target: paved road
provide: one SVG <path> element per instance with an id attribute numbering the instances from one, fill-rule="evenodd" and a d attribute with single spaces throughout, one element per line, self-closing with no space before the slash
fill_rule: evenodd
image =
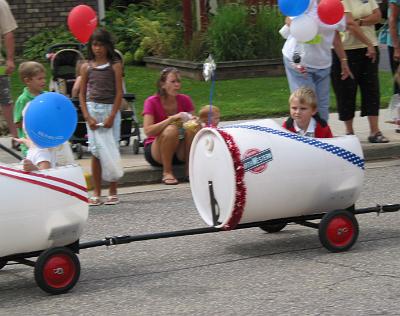
<path id="1" fill-rule="evenodd" d="M 358 216 L 361 230 L 358 243 L 349 252 L 336 254 L 327 252 L 319 243 L 316 230 L 296 225 L 291 225 L 278 234 L 266 234 L 257 228 L 195 236 L 137 242 L 131 244 L 83 250 L 80 256 L 82 272 L 80 281 L 69 294 L 58 296 L 48 296 L 36 287 L 30 267 L 15 265 L 5 267 L 0 273 L 0 315 L 281 315 L 398 315 L 400 307 L 400 286 L 400 213 L 379 215 L 371 214 Z M 121 204 L 117 207 L 99 207 L 90 211 L 90 217 L 83 241 L 102 239 L 105 235 L 136 234 L 194 228 L 204 226 L 193 204 L 188 186 L 183 184 L 167 191 L 163 185 L 125 189 Z M 357 207 L 373 206 L 377 203 L 399 203 L 398 176 L 400 172 L 400 161 L 368 164 L 364 189 Z"/>

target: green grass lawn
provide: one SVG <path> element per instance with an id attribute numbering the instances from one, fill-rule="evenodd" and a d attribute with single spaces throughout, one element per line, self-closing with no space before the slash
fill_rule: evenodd
<path id="1" fill-rule="evenodd" d="M 270 77 L 247 79 L 241 79 L 216 81 L 212 103 L 220 107 L 223 120 L 254 118 L 262 118 L 288 115 L 288 103 L 289 91 L 286 77 L 282 77 Z M 137 100 L 134 107 L 139 115 L 142 111 L 144 99 L 155 93 L 156 89 L 155 85 L 159 72 L 148 68 L 136 66 L 126 66 L 125 71 L 125 80 L 128 92 L 135 93 Z M 195 104 L 197 109 L 206 104 L 209 104 L 211 82 L 199 81 L 183 78 L 183 85 L 182 92 L 191 96 Z M 390 73 L 386 72 L 380 72 L 381 94 L 381 99 L 382 107 L 386 107 L 392 94 L 392 77 Z M 15 100 L 21 92 L 23 88 L 15 71 L 12 77 L 12 95 Z M 331 90 L 331 111 L 336 111 L 335 100 L 333 92 Z"/>

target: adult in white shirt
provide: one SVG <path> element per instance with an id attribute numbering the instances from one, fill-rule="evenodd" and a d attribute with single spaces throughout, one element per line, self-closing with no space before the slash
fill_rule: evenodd
<path id="1" fill-rule="evenodd" d="M 299 43 L 290 33 L 282 49 L 283 59 L 290 90 L 292 92 L 301 87 L 308 87 L 314 90 L 317 96 L 318 111 L 321 118 L 328 122 L 329 116 L 330 75 L 332 59 L 332 45 L 341 61 L 342 75 L 343 80 L 352 75 L 349 68 L 346 55 L 340 37 L 339 31 L 344 31 L 346 26 L 344 17 L 338 24 L 330 25 L 325 24 L 319 20 L 317 12 L 317 6 L 320 0 L 312 0 L 308 10 L 305 14 L 314 19 L 318 26 L 318 33 L 312 44 L 310 43 Z M 287 17 L 285 21 L 290 28 L 292 18 Z M 300 56 L 301 61 L 295 60 Z"/>

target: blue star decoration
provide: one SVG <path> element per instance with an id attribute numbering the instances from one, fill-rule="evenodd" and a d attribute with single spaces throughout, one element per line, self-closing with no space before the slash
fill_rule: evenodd
<path id="1" fill-rule="evenodd" d="M 306 144 L 326 151 L 350 163 L 363 170 L 364 170 L 364 159 L 357 155 L 347 150 L 337 146 L 323 142 L 318 139 L 303 136 L 293 133 L 255 125 L 232 125 L 228 126 L 225 126 L 220 129 L 234 128 L 243 129 L 253 130 L 267 133 L 280 136 L 286 138 Z"/>

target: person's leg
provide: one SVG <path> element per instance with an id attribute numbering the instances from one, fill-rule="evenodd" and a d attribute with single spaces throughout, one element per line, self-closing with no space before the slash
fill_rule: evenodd
<path id="1" fill-rule="evenodd" d="M 336 99 L 336 103 L 339 116 L 339 120 L 344 121 L 345 129 L 346 134 L 354 134 L 353 125 L 353 120 L 355 113 L 356 106 L 357 83 L 357 79 L 359 76 L 359 67 L 357 63 L 358 55 L 354 53 L 354 49 L 346 51 L 348 58 L 349 66 L 355 78 L 348 78 L 344 80 L 341 79 L 341 64 L 335 52 L 332 53 L 333 58 L 331 72 L 331 76 L 332 84 Z"/>
<path id="2" fill-rule="evenodd" d="M 379 132 L 378 116 L 368 116 L 368 120 L 370 128 L 370 136 L 374 135 Z"/>
<path id="3" fill-rule="evenodd" d="M 118 183 L 116 182 L 110 182 L 109 191 L 109 196 L 113 196 L 117 195 L 117 189 Z"/>
<path id="4" fill-rule="evenodd" d="M 184 141 L 179 144 L 176 154 L 177 158 L 181 161 L 185 161 L 185 176 L 187 177 L 189 174 L 189 161 L 190 151 L 191 145 L 196 134 L 197 133 L 191 130 L 185 130 L 185 134 Z"/>
<path id="5" fill-rule="evenodd" d="M 361 116 L 368 116 L 368 120 L 370 127 L 370 136 L 374 136 L 380 132 L 379 129 L 378 119 L 380 103 L 380 90 L 378 73 L 379 55 L 379 51 L 377 47 L 377 59 L 374 64 L 367 56 L 362 59 L 364 72 L 359 82 L 361 94 Z"/>
<path id="6" fill-rule="evenodd" d="M 97 145 L 95 134 L 93 130 L 91 130 L 88 124 L 86 124 L 88 139 L 89 146 L 89 150 L 92 154 L 91 163 L 92 179 L 93 189 L 94 187 L 92 196 L 89 201 L 91 205 L 100 205 L 101 189 L 101 180 L 102 172 L 100 158 L 99 160 L 98 143 Z M 95 118 L 99 122 L 101 122 L 97 114 L 97 104 L 92 102 L 87 102 L 88 110 L 91 116 Z"/>
<path id="7" fill-rule="evenodd" d="M 353 123 L 353 117 L 352 119 L 346 120 L 344 122 L 346 131 L 346 135 L 352 135 L 354 134 Z"/>
<path id="8" fill-rule="evenodd" d="M 329 108 L 330 86 L 330 77 L 331 67 L 324 69 L 312 69 L 312 72 L 310 72 L 310 76 L 312 76 L 315 87 L 315 91 L 317 98 L 318 111 L 321 118 L 328 122 L 329 118 Z"/>
<path id="9" fill-rule="evenodd" d="M 93 196 L 96 197 L 100 197 L 101 195 L 101 165 L 100 161 L 97 157 L 93 156 L 92 155 L 91 165 L 92 173 L 93 185 L 94 189 Z"/>
<path id="10" fill-rule="evenodd" d="M 118 183 L 116 182 L 110 182 L 109 187 L 109 192 L 107 197 L 104 203 L 106 205 L 114 205 L 119 204 L 119 199 L 117 193 L 117 187 Z"/>
<path id="11" fill-rule="evenodd" d="M 8 76 L 0 76 L 0 104 L 2 112 L 7 124 L 9 131 L 12 136 L 17 138 L 18 136 L 17 132 L 16 127 L 13 121 L 13 106 L 10 93 L 10 80 Z"/>
<path id="12" fill-rule="evenodd" d="M 163 179 L 176 179 L 173 173 L 172 164 L 173 157 L 177 151 L 180 142 L 179 139 L 179 131 L 177 127 L 173 125 L 169 125 L 158 135 L 156 139 L 153 143 L 151 147 L 151 153 L 154 160 L 162 164 L 163 168 Z"/>
<path id="13" fill-rule="evenodd" d="M 13 136 L 11 137 L 18 137 L 16 127 L 13 121 L 13 104 L 11 103 L 6 105 L 2 104 L 1 106 L 3 114 L 8 126 L 10 134 Z"/>

